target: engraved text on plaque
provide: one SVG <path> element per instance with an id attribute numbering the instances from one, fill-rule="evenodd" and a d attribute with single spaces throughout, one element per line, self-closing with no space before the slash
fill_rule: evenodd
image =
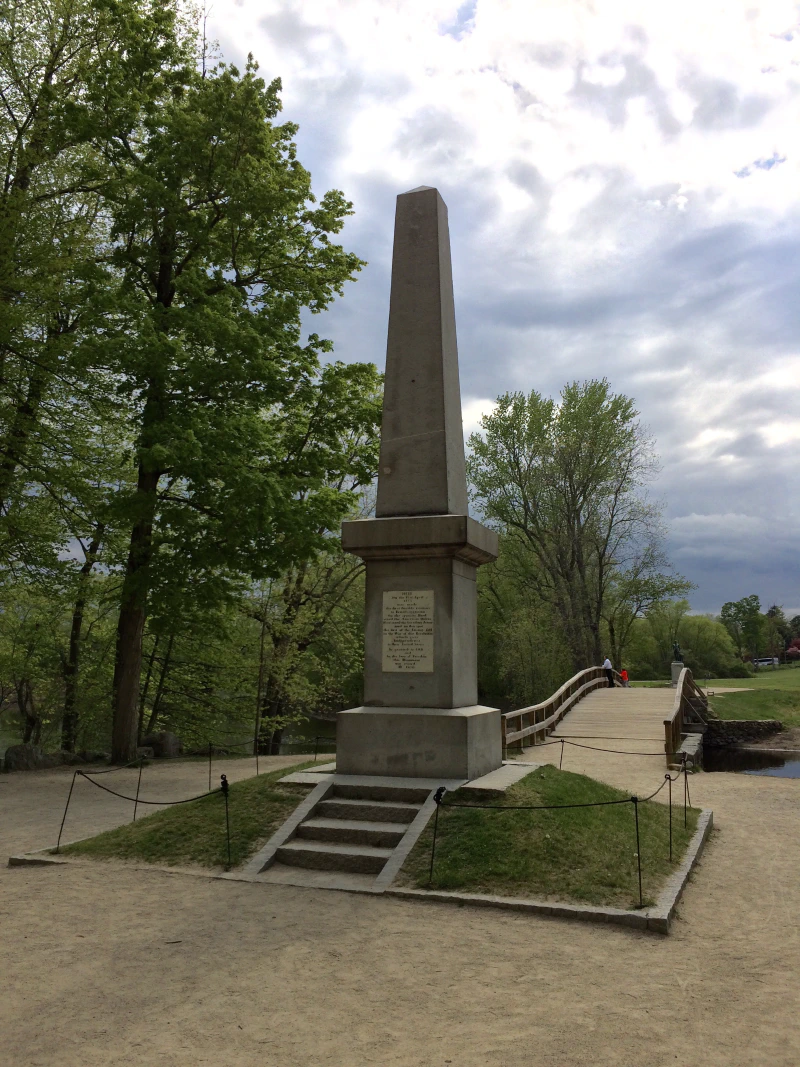
<path id="1" fill-rule="evenodd" d="M 434 629 L 434 590 L 415 590 L 383 591 L 382 637 L 382 672 L 403 672 L 432 673 L 434 669 L 433 633 Z"/>

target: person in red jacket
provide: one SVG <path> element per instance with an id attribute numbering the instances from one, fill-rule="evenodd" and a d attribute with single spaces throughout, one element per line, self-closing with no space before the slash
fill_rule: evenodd
<path id="1" fill-rule="evenodd" d="M 624 668 L 619 672 L 622 680 L 623 687 L 629 687 L 628 673 Z"/>

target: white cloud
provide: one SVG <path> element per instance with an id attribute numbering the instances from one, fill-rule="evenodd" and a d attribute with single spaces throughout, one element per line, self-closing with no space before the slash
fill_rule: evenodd
<path id="1" fill-rule="evenodd" d="M 462 399 L 462 418 L 463 430 L 465 438 L 472 433 L 480 431 L 480 422 L 483 417 L 493 412 L 497 405 L 495 400 L 491 398 L 466 398 Z"/>
<path id="2" fill-rule="evenodd" d="M 592 6 L 576 0 L 277 0 L 216 0 L 210 21 L 227 57 L 239 61 L 252 49 L 266 77 L 282 76 L 285 117 L 300 124 L 298 147 L 319 191 L 340 186 L 356 205 L 342 239 L 370 264 L 336 307 L 313 326 L 334 339 L 338 358 L 381 361 L 385 343 L 394 195 L 419 184 L 438 185 L 450 208 L 465 434 L 475 427 L 494 396 L 514 388 L 554 394 L 569 379 L 601 375 L 632 396 L 657 439 L 663 468 L 657 491 L 667 504 L 675 560 L 699 586 L 694 605 L 702 610 L 756 590 L 764 600 L 800 602 L 800 557 L 795 548 L 800 521 L 800 465 L 796 461 L 800 406 L 800 300 L 800 25 L 796 3 L 783 0 L 738 7 L 719 0 L 677 0 L 669 5 L 615 0 Z"/>

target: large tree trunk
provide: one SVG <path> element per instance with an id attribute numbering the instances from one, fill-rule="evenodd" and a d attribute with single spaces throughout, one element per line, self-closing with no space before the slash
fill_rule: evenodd
<path id="1" fill-rule="evenodd" d="M 154 731 L 159 713 L 167 676 L 171 663 L 171 656 L 175 637 L 174 633 L 170 635 L 166 652 L 163 661 L 156 693 L 146 730 L 146 735 Z"/>
<path id="2" fill-rule="evenodd" d="M 622 670 L 622 641 L 617 639 L 616 625 L 612 617 L 607 622 L 611 656 L 615 669 Z"/>
<path id="3" fill-rule="evenodd" d="M 31 435 L 36 425 L 46 380 L 46 373 L 41 366 L 37 365 L 32 370 L 25 397 L 18 406 L 5 441 L 0 444 L 0 453 L 2 457 L 0 464 L 0 510 L 6 510 L 12 494 L 13 485 L 17 470 L 27 451 Z"/>
<path id="4" fill-rule="evenodd" d="M 84 563 L 81 568 L 79 576 L 78 591 L 73 611 L 67 660 L 63 671 L 65 687 L 64 696 L 64 709 L 62 721 L 62 749 L 69 752 L 74 752 L 77 738 L 78 716 L 76 706 L 77 684 L 81 647 L 82 626 L 85 608 L 88 579 L 98 554 L 105 525 L 100 523 L 96 527 Z"/>
<path id="5" fill-rule="evenodd" d="M 157 651 L 160 639 L 160 635 L 156 634 L 148 663 L 144 686 L 140 693 L 138 735 L 139 743 L 144 733 L 144 714 L 146 705 L 146 701 L 151 679 Z"/>
<path id="6" fill-rule="evenodd" d="M 38 744 L 41 737 L 41 722 L 35 707 L 31 683 L 28 678 L 23 678 L 17 683 L 16 690 L 18 707 L 23 720 L 23 743 L 29 743 Z"/>
<path id="7" fill-rule="evenodd" d="M 284 700 L 280 680 L 270 672 L 267 677 L 260 718 L 260 749 L 270 755 L 279 755 L 282 738 L 283 726 L 275 724 L 282 722 L 284 711 Z"/>
<path id="8" fill-rule="evenodd" d="M 257 684 L 254 736 L 254 749 L 253 754 L 257 755 L 259 751 L 259 742 L 261 730 L 262 690 L 264 680 L 265 662 L 265 646 L 267 627 L 267 616 L 266 609 L 262 596 L 261 611 L 261 621 L 259 652 L 259 666 Z"/>
<path id="9" fill-rule="evenodd" d="M 156 494 L 160 472 L 147 470 L 140 464 L 137 488 L 137 499 L 140 517 L 132 529 L 125 580 L 123 586 L 118 624 L 114 681 L 114 702 L 112 732 L 112 762 L 125 763 L 135 759 L 138 739 L 140 678 L 149 581 L 149 566 L 152 560 L 152 536 L 156 505 Z"/>

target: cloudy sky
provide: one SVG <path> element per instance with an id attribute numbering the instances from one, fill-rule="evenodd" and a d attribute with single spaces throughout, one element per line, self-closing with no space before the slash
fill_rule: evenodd
<path id="1" fill-rule="evenodd" d="M 800 4 L 674 0 L 668 5 L 629 0 L 406 0 L 212 0 L 208 31 L 234 63 L 252 50 L 265 76 L 283 79 L 284 117 L 299 123 L 298 147 L 318 192 L 340 187 L 355 205 L 342 240 L 370 264 L 316 330 L 334 339 L 337 359 L 384 361 L 395 195 L 422 184 L 438 187 L 449 207 L 465 431 L 470 431 L 499 392 L 535 389 L 554 396 L 567 380 L 607 376 L 615 390 L 631 395 L 656 439 L 663 468 L 653 491 L 665 504 L 675 568 L 697 583 L 693 609 L 707 612 L 750 593 L 800 612 Z"/>

